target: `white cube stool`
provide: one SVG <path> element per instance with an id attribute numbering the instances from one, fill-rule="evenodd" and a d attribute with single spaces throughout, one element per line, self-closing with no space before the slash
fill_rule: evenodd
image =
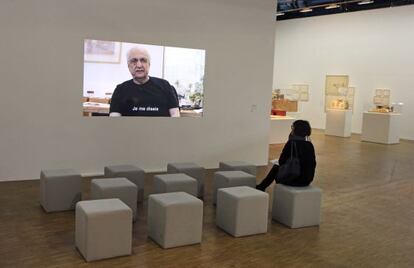
<path id="1" fill-rule="evenodd" d="M 100 200 L 96 200 L 82 201 L 77 203 L 76 210 L 75 236 L 76 246 L 87 262 L 97 260 L 119 256 L 130 255 L 132 250 L 132 210 L 119 199 L 104 199 Z"/>
<path id="2" fill-rule="evenodd" d="M 197 180 L 183 173 L 178 173 L 174 174 L 168 174 L 158 175 L 154 176 L 154 193 L 182 192 L 185 192 L 194 196 L 197 196 L 198 186 Z"/>
<path id="3" fill-rule="evenodd" d="M 258 234 L 267 232 L 268 222 L 268 203 L 269 198 L 267 193 L 245 186 L 240 186 L 238 187 L 223 188 L 218 190 L 217 198 L 216 219 L 216 225 L 228 233 L 236 237 Z"/>
<path id="4" fill-rule="evenodd" d="M 274 187 L 273 196 L 272 218 L 277 221 L 292 228 L 297 228 L 309 226 L 320 225 L 320 219 L 321 197 L 322 191 L 318 188 L 313 186 L 301 187 L 295 187 L 278 184 Z"/>
<path id="5" fill-rule="evenodd" d="M 240 170 L 253 175 L 256 176 L 257 172 L 257 169 L 255 165 L 247 163 L 248 162 L 238 161 L 225 161 L 219 163 L 219 170 L 224 171 Z"/>
<path id="6" fill-rule="evenodd" d="M 71 210 L 75 209 L 76 203 L 81 200 L 81 175 L 77 171 L 70 169 L 57 169 L 55 170 L 45 170 L 41 171 L 40 178 L 40 203 L 46 212 L 51 212 L 60 211 Z"/>
<path id="7" fill-rule="evenodd" d="M 214 205 L 216 203 L 217 195 L 217 190 L 221 188 L 233 187 L 240 186 L 249 186 L 253 188 L 257 187 L 256 186 L 256 177 L 248 173 L 241 171 L 219 171 L 214 173 L 214 186 L 213 201 Z"/>
<path id="8" fill-rule="evenodd" d="M 108 178 L 104 179 L 93 179 L 91 182 L 91 199 L 98 199 L 119 198 L 123 202 L 130 207 L 133 213 L 133 220 L 136 221 L 137 207 L 137 186 L 126 178 Z"/>
<path id="9" fill-rule="evenodd" d="M 133 165 L 113 165 L 111 166 L 106 166 L 104 169 L 104 173 L 105 177 L 110 178 L 121 177 L 126 178 L 132 182 L 137 185 L 138 189 L 137 202 L 142 202 L 144 197 L 145 179 L 145 171 Z"/>
<path id="10" fill-rule="evenodd" d="M 181 163 L 169 163 L 167 166 L 167 172 L 170 173 L 184 173 L 197 180 L 198 184 L 198 192 L 197 196 L 199 197 L 203 197 L 204 193 L 204 188 L 205 170 L 204 168 L 194 163 L 188 162 L 185 162 Z"/>
<path id="11" fill-rule="evenodd" d="M 163 248 L 169 248 L 200 243 L 202 239 L 203 204 L 203 202 L 190 194 L 183 192 L 172 192 L 174 193 L 153 194 L 148 197 L 148 233 L 150 238 L 152 239 Z"/>

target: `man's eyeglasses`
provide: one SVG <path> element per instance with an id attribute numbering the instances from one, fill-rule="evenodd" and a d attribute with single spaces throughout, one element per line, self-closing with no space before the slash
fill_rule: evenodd
<path id="1" fill-rule="evenodd" d="M 128 60 L 129 65 L 130 64 L 134 64 L 134 65 L 138 63 L 139 61 L 141 64 L 145 64 L 148 63 L 148 59 L 146 58 L 132 58 Z"/>

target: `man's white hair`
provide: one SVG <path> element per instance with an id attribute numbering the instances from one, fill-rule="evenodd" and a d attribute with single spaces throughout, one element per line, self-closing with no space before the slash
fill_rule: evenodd
<path id="1" fill-rule="evenodd" d="M 130 54 L 135 51 L 137 51 L 145 53 L 147 56 L 150 63 L 151 61 L 151 57 L 147 49 L 141 46 L 136 46 L 134 47 L 130 48 L 126 55 L 127 61 L 128 62 L 130 58 Z"/>

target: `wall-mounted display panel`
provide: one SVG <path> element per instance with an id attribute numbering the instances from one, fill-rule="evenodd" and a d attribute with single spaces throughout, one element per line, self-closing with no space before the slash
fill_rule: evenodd
<path id="1" fill-rule="evenodd" d="M 293 84 L 290 89 L 287 89 L 287 94 L 286 92 L 287 98 L 287 99 L 305 102 L 308 102 L 309 100 L 309 85 L 305 84 Z"/>
<path id="2" fill-rule="evenodd" d="M 205 50 L 199 49 L 174 47 L 113 41 L 86 39 L 84 43 L 84 73 L 82 102 L 84 116 L 97 115 L 106 115 L 114 111 L 123 116 L 172 116 L 171 109 L 179 112 L 174 115 L 197 117 L 201 117 L 203 113 L 205 54 Z M 151 78 L 143 84 L 137 85 L 136 77 L 147 75 Z M 136 51 L 142 51 L 135 55 Z"/>

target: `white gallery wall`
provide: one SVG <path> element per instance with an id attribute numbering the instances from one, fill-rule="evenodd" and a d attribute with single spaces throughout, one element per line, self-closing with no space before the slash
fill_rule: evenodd
<path id="1" fill-rule="evenodd" d="M 139 165 L 147 171 L 166 169 L 167 162 L 192 161 L 210 168 L 217 167 L 220 160 L 244 160 L 259 165 L 267 164 L 270 101 L 273 71 L 275 0 L 125 0 L 121 1 L 105 0 L 40 0 L 36 1 L 18 0 L 0 1 L 0 79 L 1 83 L 0 114 L 0 180 L 29 179 L 38 178 L 41 168 L 74 168 L 83 173 L 102 173 L 104 165 L 125 163 Z M 81 103 L 83 75 L 83 42 L 85 38 L 131 42 L 202 49 L 206 49 L 205 92 L 204 118 L 83 118 L 81 112 Z"/>
<path id="2" fill-rule="evenodd" d="M 300 102 L 301 116 L 310 121 L 314 128 L 325 128 L 324 96 L 325 84 L 325 75 L 330 74 L 344 74 L 350 77 L 349 84 L 356 87 L 355 106 L 352 121 L 352 132 L 357 133 L 361 132 L 363 112 L 373 107 L 373 97 L 376 88 L 386 88 L 391 89 L 391 102 L 403 102 L 404 106 L 401 118 L 401 138 L 414 140 L 414 126 L 413 122 L 414 112 L 414 5 L 410 5 L 394 8 L 376 9 L 376 10 L 280 21 L 276 23 L 275 61 L 274 76 L 274 88 L 289 88 L 291 84 L 300 83 L 309 84 L 310 92 L 310 102 Z"/>

